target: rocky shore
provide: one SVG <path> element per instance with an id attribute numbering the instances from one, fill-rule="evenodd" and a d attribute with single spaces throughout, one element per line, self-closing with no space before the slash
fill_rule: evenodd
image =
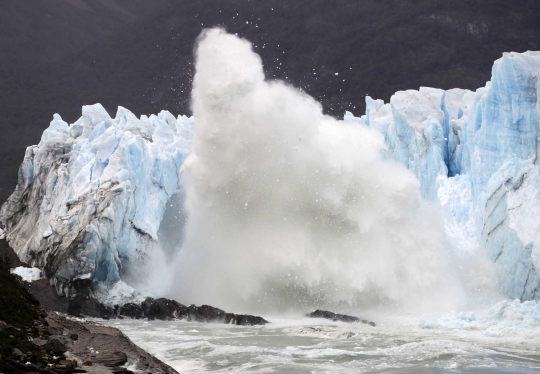
<path id="1" fill-rule="evenodd" d="M 103 326 L 96 323 L 82 320 L 68 315 L 69 303 L 54 293 L 51 287 L 40 281 L 39 286 L 41 299 L 47 302 L 42 306 L 28 289 L 38 289 L 37 285 L 24 283 L 18 276 L 9 273 L 9 269 L 23 265 L 5 241 L 0 240 L 0 322 L 0 373 L 94 373 L 98 374 L 111 373 L 131 373 L 135 371 L 145 373 L 177 373 L 172 368 L 138 347 L 118 329 Z M 66 307 L 65 311 L 50 310 L 59 307 Z"/>
<path id="2" fill-rule="evenodd" d="M 100 303 L 93 295 L 93 289 L 91 280 L 77 280 L 70 287 L 76 291 L 74 298 L 59 296 L 46 278 L 28 283 L 8 271 L 17 266 L 28 266 L 21 262 L 5 240 L 0 240 L 0 312 L 0 373 L 130 373 L 134 371 L 145 373 L 176 373 L 175 370 L 137 346 L 119 330 L 88 321 L 83 317 L 103 318 L 163 320 L 180 320 L 253 326 L 268 324 L 265 319 L 258 316 L 229 313 L 209 305 L 195 306 L 186 306 L 174 300 L 163 298 L 146 298 L 142 303 L 129 303 L 111 308 Z M 318 310 L 306 315 L 313 318 L 325 318 L 334 321 L 363 323 L 375 326 L 373 322 L 356 317 L 332 313 L 328 311 Z"/>
<path id="3" fill-rule="evenodd" d="M 28 267 L 18 257 L 5 240 L 0 240 L 0 318 L 0 373 L 131 373 L 131 370 L 144 373 L 176 373 L 175 370 L 137 346 L 119 330 L 88 321 L 81 317 L 162 320 L 180 319 L 189 321 L 223 323 L 242 325 L 260 325 L 268 323 L 263 317 L 230 313 L 208 305 L 198 306 L 193 305 L 185 306 L 173 300 L 162 298 L 147 298 L 141 304 L 130 303 L 112 308 L 99 303 L 93 296 L 93 288 L 90 280 L 76 280 L 71 288 L 76 290 L 75 297 L 69 298 L 58 295 L 47 279 L 42 279 L 29 283 L 24 281 L 18 276 L 10 273 L 10 269 L 21 266 Z"/>

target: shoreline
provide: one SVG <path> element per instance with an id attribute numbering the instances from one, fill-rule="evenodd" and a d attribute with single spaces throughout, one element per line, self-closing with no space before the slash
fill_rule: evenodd
<path id="1" fill-rule="evenodd" d="M 134 343 L 117 328 L 102 325 L 92 321 L 81 321 L 74 317 L 53 309 L 67 307 L 70 301 L 55 294 L 53 289 L 45 279 L 39 284 L 43 293 L 39 299 L 46 300 L 50 303 L 41 303 L 31 291 L 33 283 L 24 282 L 20 277 L 9 272 L 12 267 L 27 265 L 21 262 L 5 240 L 0 240 L 0 281 L 2 288 L 0 295 L 0 303 L 3 307 L 0 311 L 0 373 L 93 373 L 97 374 L 114 373 L 130 373 L 134 372 L 173 374 L 178 372 Z"/>

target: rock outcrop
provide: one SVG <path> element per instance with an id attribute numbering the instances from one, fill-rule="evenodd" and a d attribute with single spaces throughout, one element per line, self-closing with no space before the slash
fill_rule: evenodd
<path id="1" fill-rule="evenodd" d="M 34 297 L 27 291 L 20 277 L 12 274 L 0 263 L 0 373 L 83 373 L 88 371 L 82 368 L 83 362 L 91 362 L 93 373 L 132 373 L 124 365 L 129 362 L 131 367 L 142 373 L 177 373 L 173 369 L 135 345 L 117 329 L 89 322 L 80 322 L 55 311 L 45 311 Z M 65 300 L 58 296 L 52 287 L 48 284 L 53 296 Z M 7 246 L 0 248 L 0 255 L 4 256 Z"/>
<path id="2" fill-rule="evenodd" d="M 375 322 L 367 321 L 367 320 L 352 316 L 334 313 L 329 311 L 320 310 L 316 310 L 316 311 L 306 314 L 307 317 L 314 318 L 319 318 L 330 319 L 328 320 L 350 323 L 360 323 L 367 324 L 371 326 L 376 326 Z"/>
<path id="3" fill-rule="evenodd" d="M 181 304 L 173 300 L 162 298 L 156 299 L 148 298 L 140 304 L 130 303 L 124 305 L 119 308 L 117 314 L 118 317 L 126 317 L 136 319 L 141 319 L 146 318 L 150 320 L 168 320 L 179 319 L 188 321 L 201 322 L 220 323 L 251 326 L 256 325 L 263 325 L 269 323 L 263 317 L 241 314 L 228 313 L 220 309 L 207 305 L 197 306 L 193 305 L 187 306 Z"/>
<path id="4" fill-rule="evenodd" d="M 145 373 L 176 373 L 176 371 L 153 356 L 149 354 L 137 346 L 119 330 L 111 327 L 106 327 L 93 322 L 83 322 L 75 321 L 54 313 L 49 313 L 46 320 L 49 325 L 48 329 L 51 334 L 49 341 L 56 339 L 60 340 L 71 354 L 75 356 L 80 366 L 89 359 L 92 367 L 99 366 L 106 368 L 111 372 L 118 372 L 128 362 L 136 367 L 138 371 Z M 77 334 L 76 341 L 65 335 Z M 64 334 L 67 330 L 71 334 Z"/>

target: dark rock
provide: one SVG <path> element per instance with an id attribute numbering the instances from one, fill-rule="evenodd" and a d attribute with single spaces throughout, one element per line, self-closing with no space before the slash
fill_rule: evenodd
<path id="1" fill-rule="evenodd" d="M 242 315 L 233 314 L 231 319 L 228 323 L 239 325 L 249 326 L 260 325 L 264 325 L 270 323 L 267 321 L 263 318 L 259 316 L 245 315 L 246 314 Z"/>
<path id="2" fill-rule="evenodd" d="M 129 360 L 127 356 L 124 352 L 116 351 L 114 352 L 107 352 L 99 355 L 95 358 L 93 362 L 97 364 L 101 364 L 107 367 L 111 368 L 123 365 Z"/>
<path id="3" fill-rule="evenodd" d="M 83 368 L 91 365 L 93 367 L 92 372 L 115 372 L 118 368 L 119 364 L 127 360 L 135 365 L 136 369 L 146 373 L 177 373 L 173 369 L 146 352 L 137 346 L 119 330 L 111 327 L 104 326 L 94 322 L 88 321 L 82 322 L 67 318 L 57 313 L 49 313 L 47 320 L 48 324 L 69 333 L 78 333 L 78 339 L 76 342 L 71 340 L 66 336 L 66 344 L 71 355 L 78 358 L 79 362 L 83 363 Z M 65 336 L 60 336 L 57 338 L 62 338 Z M 109 368 L 104 371 L 103 368 Z"/>
<path id="4" fill-rule="evenodd" d="M 59 363 L 59 365 L 63 366 L 68 370 L 72 370 L 76 368 L 77 366 L 76 361 L 75 363 L 71 360 L 61 360 Z"/>
<path id="5" fill-rule="evenodd" d="M 88 297 L 81 300 L 81 298 L 75 297 L 74 299 L 69 301 L 69 304 L 67 312 L 68 314 L 76 316 L 84 316 L 98 318 L 108 319 L 114 316 L 114 313 L 112 309 L 100 303 L 96 299 L 92 297 Z"/>
<path id="6" fill-rule="evenodd" d="M 191 304 L 188 308 L 174 300 L 163 298 L 156 299 L 148 298 L 141 303 L 140 310 L 136 304 L 127 304 L 120 308 L 119 313 L 120 316 L 125 315 L 134 318 L 141 318 L 146 317 L 150 320 L 158 319 L 161 320 L 184 319 L 189 321 L 202 322 L 211 322 L 242 325 L 263 325 L 269 323 L 261 317 L 248 315 L 239 315 L 231 313 L 227 313 L 221 309 L 207 305 L 197 306 Z"/>
<path id="7" fill-rule="evenodd" d="M 269 322 L 261 317 L 248 315 L 240 315 L 231 313 L 227 313 L 220 309 L 207 305 L 203 305 L 199 307 L 191 305 L 187 308 L 188 312 L 187 320 L 201 322 L 219 322 L 228 324 L 245 325 L 251 326 L 256 325 L 263 325 Z"/>
<path id="8" fill-rule="evenodd" d="M 40 303 L 45 309 L 52 310 L 63 313 L 67 313 L 67 311 L 69 304 L 69 300 L 66 298 L 58 295 L 55 289 L 49 282 L 47 279 L 41 279 L 25 285 L 27 289 Z"/>
<path id="9" fill-rule="evenodd" d="M 29 267 L 29 265 L 21 261 L 13 249 L 9 245 L 6 240 L 2 239 L 0 241 L 0 269 L 7 270 L 17 267 L 23 266 L 25 267 Z"/>
<path id="10" fill-rule="evenodd" d="M 93 281 L 90 279 L 76 279 L 70 283 L 70 289 L 74 292 L 74 296 L 69 300 L 69 304 L 67 310 L 68 314 L 76 316 L 83 316 L 108 319 L 114 316 L 114 310 L 100 303 L 95 298 L 93 292 Z"/>
<path id="11" fill-rule="evenodd" d="M 203 305 L 199 307 L 194 305 L 187 307 L 174 300 L 164 298 L 154 299 L 149 297 L 141 303 L 140 307 L 136 304 L 131 303 L 123 305 L 119 310 L 118 317 L 125 316 L 138 319 L 146 317 L 150 320 L 158 319 L 162 320 L 183 319 L 190 321 L 201 322 L 211 322 L 244 325 L 260 325 L 269 323 L 261 317 L 246 315 L 239 315 L 231 313 L 227 313 L 221 309 L 207 305 Z"/>
<path id="12" fill-rule="evenodd" d="M 27 290 L 38 300 L 44 308 L 75 316 L 83 316 L 108 319 L 114 316 L 113 308 L 109 308 L 98 302 L 93 295 L 93 288 L 91 280 L 75 280 L 71 289 L 75 290 L 75 294 L 71 299 L 58 295 L 54 287 L 50 285 L 49 280 L 42 279 L 26 285 Z"/>
<path id="13" fill-rule="evenodd" d="M 141 305 L 146 317 L 150 320 L 158 319 L 161 320 L 169 320 L 173 319 L 182 318 L 185 316 L 187 308 L 183 305 L 173 300 L 162 298 L 157 299 L 147 298 Z"/>
<path id="14" fill-rule="evenodd" d="M 89 351 L 100 351 L 103 356 L 97 355 L 96 360 L 102 359 L 103 363 L 96 362 L 92 367 L 93 372 L 115 372 L 130 373 L 117 365 L 127 361 L 132 362 L 138 371 L 149 373 L 159 373 L 172 374 L 178 372 L 137 346 L 118 330 L 87 321 L 83 322 L 68 318 L 63 313 L 47 312 L 39 306 L 39 302 L 29 293 L 27 288 L 34 284 L 22 284 L 7 271 L 0 269 L 0 320 L 2 320 L 0 331 L 0 373 L 41 373 L 45 374 L 62 373 L 83 373 L 88 371 L 76 367 L 77 363 L 66 359 L 65 352 L 69 351 L 70 355 L 80 361 L 89 357 Z M 54 290 L 46 280 L 38 289 L 45 290 L 43 294 Z M 117 366 L 107 368 L 106 363 Z M 59 297 L 65 302 L 69 299 Z M 29 361 L 37 364 L 25 364 Z M 79 297 L 85 293 L 78 293 Z M 94 296 L 88 293 L 87 297 Z M 92 363 L 89 359 L 86 364 Z"/>
<path id="15" fill-rule="evenodd" d="M 187 319 L 191 321 L 204 322 L 215 322 L 230 323 L 227 319 L 227 313 L 220 309 L 207 305 L 203 305 L 199 307 L 194 305 L 190 305 L 187 309 Z M 232 314 L 228 317 L 232 318 Z"/>
<path id="16" fill-rule="evenodd" d="M 123 307 L 118 308 L 117 316 L 122 317 L 127 317 L 135 319 L 140 319 L 145 318 L 144 308 L 140 305 L 133 303 L 128 303 L 121 306 Z"/>
<path id="17" fill-rule="evenodd" d="M 47 343 L 43 345 L 43 348 L 48 352 L 52 352 L 56 354 L 62 354 L 64 353 L 68 350 L 65 344 L 58 339 L 56 338 L 51 338 Z"/>
<path id="18" fill-rule="evenodd" d="M 350 323 L 360 322 L 372 326 L 376 326 L 376 323 L 361 319 L 357 317 L 340 314 L 337 314 L 332 312 L 320 310 L 315 311 L 307 314 L 306 316 L 312 318 L 323 318 L 335 321 Z"/>
<path id="19" fill-rule="evenodd" d="M 21 358 L 23 354 L 19 349 L 15 348 L 14 347 L 12 354 L 13 358 L 18 359 L 20 359 Z"/>
<path id="20" fill-rule="evenodd" d="M 47 330 L 47 332 L 51 335 L 62 335 L 63 333 L 63 329 L 56 326 L 49 326 Z"/>
<path id="21" fill-rule="evenodd" d="M 133 372 L 125 368 L 121 367 L 119 368 L 114 368 L 112 372 L 114 374 L 134 374 Z"/>
<path id="22" fill-rule="evenodd" d="M 0 319 L 7 324 L 16 327 L 25 327 L 30 325 L 39 318 L 39 303 L 25 288 L 21 278 L 12 274 L 6 269 L 0 268 Z M 10 335 L 14 334 L 10 331 Z"/>

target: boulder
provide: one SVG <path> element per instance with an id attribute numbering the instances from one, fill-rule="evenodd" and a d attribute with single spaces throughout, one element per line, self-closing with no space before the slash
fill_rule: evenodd
<path id="1" fill-rule="evenodd" d="M 305 316 L 312 318 L 321 318 L 328 319 L 333 321 L 337 321 L 349 323 L 358 323 L 358 322 L 370 325 L 371 326 L 375 326 L 377 325 L 373 322 L 368 321 L 357 317 L 340 314 L 337 314 L 332 312 L 321 310 L 317 310 L 308 314 Z"/>
<path id="2" fill-rule="evenodd" d="M 246 314 L 241 315 L 233 314 L 232 318 L 228 323 L 239 325 L 249 326 L 260 325 L 264 325 L 270 323 L 267 321 L 263 318 L 259 316 L 246 315 Z"/>
<path id="3" fill-rule="evenodd" d="M 68 350 L 66 346 L 63 342 L 56 338 L 50 338 L 47 343 L 42 346 L 47 352 L 52 352 L 55 354 L 62 354 L 66 352 Z"/>
<path id="4" fill-rule="evenodd" d="M 128 356 L 124 352 L 118 351 L 110 352 L 103 353 L 94 358 L 94 364 L 101 364 L 104 366 L 112 368 L 120 366 L 125 364 L 128 360 Z"/>
<path id="5" fill-rule="evenodd" d="M 20 359 L 22 357 L 23 353 L 19 349 L 15 348 L 14 347 L 12 354 L 13 358 L 18 359 Z"/>
<path id="6" fill-rule="evenodd" d="M 151 298 L 147 298 L 141 305 L 141 306 L 145 312 L 145 316 L 150 320 L 156 320 L 154 319 L 165 320 L 170 320 L 180 318 L 184 318 L 186 309 L 186 307 L 174 300 L 163 298 L 155 299 Z"/>
<path id="7" fill-rule="evenodd" d="M 120 307 L 119 308 L 117 314 L 120 317 L 126 317 L 134 319 L 140 319 L 145 318 L 145 315 L 144 310 L 141 306 L 141 305 L 134 303 L 127 303 Z"/>
<path id="8" fill-rule="evenodd" d="M 199 307 L 194 305 L 190 305 L 187 309 L 187 318 L 189 321 L 206 322 L 217 322 L 228 323 L 227 318 L 227 313 L 220 309 L 207 305 L 203 305 Z M 232 314 L 230 316 L 232 319 Z"/>
<path id="9" fill-rule="evenodd" d="M 164 298 L 154 299 L 149 297 L 139 305 L 132 303 L 128 303 L 118 309 L 118 317 L 124 316 L 137 319 L 144 318 L 151 320 L 157 319 L 162 320 L 184 319 L 188 321 L 201 322 L 210 322 L 243 325 L 263 325 L 269 322 L 261 317 L 248 315 L 240 315 L 226 312 L 218 308 L 207 305 L 197 306 L 191 305 L 187 307 L 174 300 Z"/>

